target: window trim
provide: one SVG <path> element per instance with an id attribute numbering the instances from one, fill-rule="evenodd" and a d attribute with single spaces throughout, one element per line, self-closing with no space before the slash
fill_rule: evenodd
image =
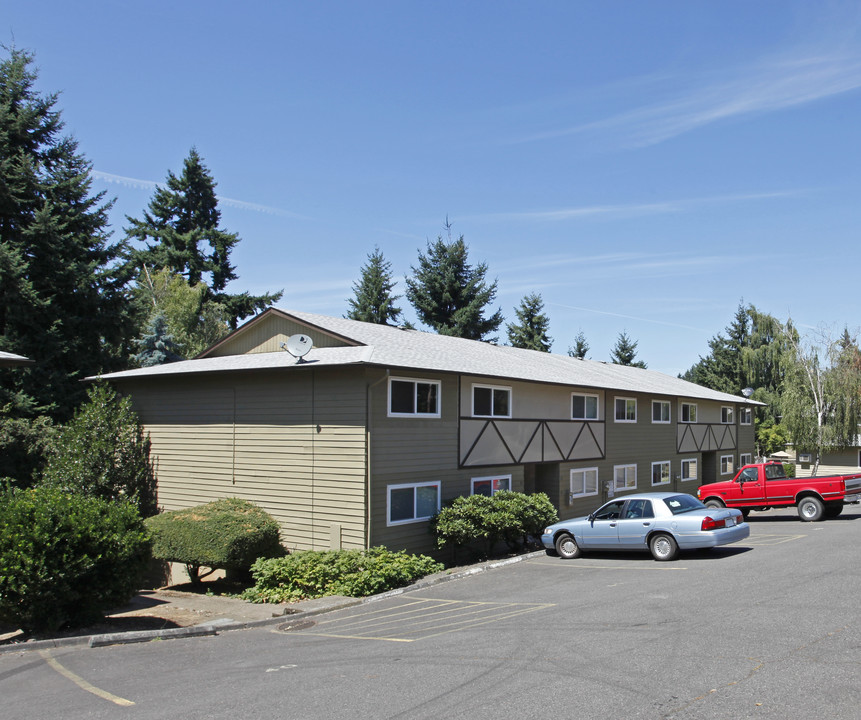
<path id="1" fill-rule="evenodd" d="M 681 481 L 685 482 L 698 479 L 698 466 L 699 462 L 697 458 L 683 458 L 681 461 Z M 696 474 L 692 476 L 685 474 L 686 464 L 688 464 L 688 470 L 690 466 L 690 463 L 692 463 L 696 469 Z"/>
<path id="2" fill-rule="evenodd" d="M 652 424 L 670 424 L 672 415 L 671 410 L 671 405 L 670 401 L 660 400 L 652 400 L 652 416 L 651 420 Z M 656 404 L 662 407 L 666 406 L 667 412 L 667 420 L 655 420 L 655 408 Z"/>
<path id="3" fill-rule="evenodd" d="M 679 419 L 679 423 L 693 424 L 697 424 L 697 403 L 681 402 L 680 406 Z M 684 414 L 685 408 L 688 408 L 688 419 L 684 419 Z M 693 408 L 693 420 L 690 419 L 690 408 Z"/>
<path id="4" fill-rule="evenodd" d="M 434 515 L 415 517 L 416 509 L 416 490 L 421 487 L 435 487 L 437 492 L 436 512 L 439 512 L 441 505 L 441 483 L 438 481 L 427 481 L 412 483 L 392 484 L 387 486 L 386 523 L 388 527 L 410 524 L 427 521 Z M 391 516 L 391 496 L 392 490 L 402 490 L 400 489 L 413 488 L 413 507 L 414 517 L 402 520 L 392 521 Z"/>
<path id="5" fill-rule="evenodd" d="M 477 477 L 471 478 L 470 485 L 470 495 L 475 495 L 475 484 L 479 482 L 491 481 L 491 497 L 501 490 L 495 490 L 493 486 L 493 481 L 505 479 L 508 481 L 508 486 L 507 491 L 512 489 L 512 474 L 498 474 L 496 475 Z"/>
<path id="6" fill-rule="evenodd" d="M 434 380 L 423 378 L 392 376 L 388 378 L 387 417 L 410 418 L 440 418 L 442 400 L 441 393 L 442 389 L 440 380 Z M 418 384 L 435 385 L 437 389 L 436 396 L 436 400 L 437 408 L 435 413 L 421 413 L 416 411 L 409 413 L 393 412 L 391 408 L 392 398 L 392 382 L 401 382 L 412 383 L 414 387 L 413 399 L 415 408 L 416 406 L 417 388 Z"/>
<path id="7" fill-rule="evenodd" d="M 512 418 L 513 392 L 511 386 L 502 386 L 479 383 L 473 383 L 471 386 L 471 417 L 494 418 Z M 487 389 L 491 391 L 491 414 L 487 415 L 480 415 L 475 412 L 475 389 L 483 389 Z M 507 392 L 508 396 L 508 411 L 505 415 L 495 413 L 493 392 L 498 390 Z"/>
<path id="8" fill-rule="evenodd" d="M 735 471 L 734 466 L 734 454 L 728 455 L 720 455 L 720 475 L 733 475 Z M 730 461 L 726 464 L 729 468 L 725 470 L 725 460 Z"/>
<path id="9" fill-rule="evenodd" d="M 571 392 L 571 420 L 580 420 L 587 421 L 600 419 L 600 396 L 596 394 L 575 392 Z M 577 417 L 574 415 L 573 400 L 576 397 L 580 397 L 584 398 L 584 412 L 586 408 L 586 398 L 595 398 L 595 417 Z"/>
<path id="10" fill-rule="evenodd" d="M 569 472 L 569 503 L 575 499 L 584 497 L 597 496 L 600 490 L 600 476 L 598 467 L 590 467 L 586 468 L 572 468 Z M 595 474 L 595 492 L 585 492 L 575 493 L 573 490 L 573 477 L 575 473 L 586 473 L 593 471 Z M 582 486 L 585 490 L 585 478 L 584 476 Z"/>
<path id="11" fill-rule="evenodd" d="M 670 485 L 672 478 L 671 461 L 659 461 L 651 463 L 651 486 L 656 487 L 664 485 Z M 667 473 L 666 480 L 662 480 L 656 483 L 654 474 L 656 466 L 666 467 Z"/>
<path id="12" fill-rule="evenodd" d="M 614 396 L 614 422 L 619 423 L 637 423 L 637 400 L 636 398 L 621 396 Z M 617 409 L 618 411 L 617 404 L 620 400 L 625 402 L 625 419 L 619 419 Z M 633 419 L 628 419 L 627 416 L 628 405 L 629 401 L 633 403 L 634 414 Z"/>
<path id="13" fill-rule="evenodd" d="M 721 424 L 734 424 L 734 408 L 731 406 L 721 406 Z"/>
<path id="14" fill-rule="evenodd" d="M 743 407 L 739 409 L 739 421 L 740 425 L 746 425 L 748 426 L 752 424 L 752 409 L 749 407 Z"/>
<path id="15" fill-rule="evenodd" d="M 637 465 L 633 463 L 629 464 L 625 464 L 615 465 L 613 471 L 613 485 L 614 489 L 619 491 L 637 489 Z M 625 477 L 625 483 L 622 487 L 618 484 L 617 475 L 617 471 L 621 469 L 633 469 L 633 485 L 631 486 L 627 485 L 628 479 L 627 471 Z"/>

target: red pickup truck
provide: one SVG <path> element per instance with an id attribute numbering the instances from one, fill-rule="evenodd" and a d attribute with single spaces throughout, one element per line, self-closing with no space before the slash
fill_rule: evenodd
<path id="1" fill-rule="evenodd" d="M 823 518 L 835 518 L 842 512 L 844 504 L 858 502 L 861 498 L 861 473 L 853 475 L 815 476 L 804 478 L 787 478 L 781 462 L 751 464 L 743 466 L 731 481 L 711 483 L 698 487 L 697 497 L 708 507 L 728 507 L 741 509 L 745 517 L 752 510 L 764 510 L 777 507 L 797 506 L 798 515 L 802 521 L 817 521 Z"/>

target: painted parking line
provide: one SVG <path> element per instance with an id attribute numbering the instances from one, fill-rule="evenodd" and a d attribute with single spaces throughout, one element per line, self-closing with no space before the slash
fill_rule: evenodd
<path id="1" fill-rule="evenodd" d="M 289 633 L 295 634 L 356 639 L 380 640 L 392 642 L 411 642 L 501 621 L 517 616 L 550 608 L 554 604 L 542 603 L 514 603 L 459 601 L 436 599 L 420 599 L 396 598 L 385 607 L 375 611 L 367 612 L 367 606 L 347 617 L 334 618 L 320 622 L 311 630 Z"/>
<path id="2" fill-rule="evenodd" d="M 629 561 L 631 560 L 621 560 L 616 564 L 599 564 L 599 560 L 593 561 L 583 557 L 569 561 L 548 557 L 536 560 L 529 565 L 544 567 L 551 566 L 567 570 L 573 569 L 592 570 L 612 570 L 661 572 L 689 570 L 688 568 L 674 563 L 670 564 L 664 563 Z"/>
<path id="3" fill-rule="evenodd" d="M 50 655 L 48 651 L 40 650 L 39 653 L 44 658 L 48 665 L 61 675 L 65 677 L 82 689 L 105 700 L 120 706 L 126 707 L 136 705 L 133 701 L 128 700 L 112 694 L 93 685 L 66 668 L 58 661 Z"/>
<path id="4" fill-rule="evenodd" d="M 796 534 L 792 535 L 780 534 L 776 534 L 756 533 L 745 540 L 743 544 L 753 546 L 761 546 L 776 545 L 806 538 L 807 534 Z"/>

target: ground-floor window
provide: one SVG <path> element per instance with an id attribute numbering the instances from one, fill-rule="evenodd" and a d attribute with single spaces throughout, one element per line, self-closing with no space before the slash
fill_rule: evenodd
<path id="1" fill-rule="evenodd" d="M 660 462 L 653 462 L 651 465 L 651 482 L 653 486 L 666 484 L 670 484 L 671 465 L 669 461 L 662 461 Z"/>
<path id="2" fill-rule="evenodd" d="M 734 459 L 733 455 L 725 455 L 720 457 L 720 473 L 723 475 L 732 474 L 734 471 Z"/>
<path id="3" fill-rule="evenodd" d="M 589 496 L 593 496 L 598 494 L 598 468 L 586 468 L 582 469 L 572 469 L 570 472 L 570 499 Z"/>
<path id="4" fill-rule="evenodd" d="M 511 475 L 500 476 L 473 478 L 471 482 L 473 495 L 484 495 L 489 497 L 501 490 L 511 490 Z"/>
<path id="5" fill-rule="evenodd" d="M 394 525 L 427 520 L 440 509 L 440 482 L 435 482 L 392 485 L 388 486 L 388 525 Z"/>
<path id="6" fill-rule="evenodd" d="M 616 490 L 636 489 L 637 485 L 637 472 L 636 465 L 623 465 L 614 467 L 614 485 Z"/>
<path id="7" fill-rule="evenodd" d="M 751 464 L 753 460 L 751 453 L 744 453 L 740 455 L 739 465 L 741 467 L 745 465 Z"/>
<path id="8" fill-rule="evenodd" d="M 698 480 L 698 474 L 697 459 L 683 459 L 681 462 L 682 472 L 681 481 Z"/>

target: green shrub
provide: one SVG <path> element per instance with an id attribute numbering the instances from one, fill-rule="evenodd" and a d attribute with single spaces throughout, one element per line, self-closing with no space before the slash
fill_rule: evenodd
<path id="1" fill-rule="evenodd" d="M 216 569 L 241 572 L 247 571 L 257 559 L 279 557 L 285 552 L 279 541 L 279 525 L 271 516 L 250 502 L 236 498 L 226 498 L 188 509 L 166 512 L 147 519 L 146 524 L 152 535 L 154 557 L 161 560 L 186 564 L 191 582 L 196 583 Z M 202 567 L 210 567 L 210 572 L 200 573 Z"/>
<path id="2" fill-rule="evenodd" d="M 70 422 L 61 429 L 47 456 L 42 482 L 73 492 L 81 492 L 108 500 L 126 499 L 132 501 L 145 518 L 157 512 L 155 471 L 150 458 L 150 443 L 128 397 L 121 397 L 108 385 L 95 385 L 88 390 L 88 402 L 82 405 Z"/>
<path id="3" fill-rule="evenodd" d="M 545 526 L 557 520 L 559 516 L 546 494 L 540 493 L 530 495 L 509 491 L 500 491 L 489 497 L 482 495 L 458 496 L 431 519 L 430 528 L 437 540 L 437 546 L 441 548 L 449 544 L 461 547 L 477 542 L 482 546 L 484 555 L 489 556 L 500 541 L 505 541 L 511 550 L 517 550 L 527 545 L 529 536 L 538 536 Z"/>
<path id="4" fill-rule="evenodd" d="M 7 489 L 0 494 L 0 619 L 31 633 L 53 631 L 65 626 L 85 625 L 101 617 L 105 611 L 127 602 L 137 590 L 137 583 L 148 562 L 149 552 L 148 536 L 137 509 L 128 502 L 109 502 L 96 498 L 66 493 L 57 488 L 38 487 L 25 490 Z"/>
<path id="5" fill-rule="evenodd" d="M 381 546 L 367 550 L 301 551 L 281 558 L 258 560 L 251 569 L 256 584 L 241 595 L 244 599 L 254 602 L 283 602 L 334 595 L 361 597 L 404 586 L 426 575 L 440 571 L 445 567 L 428 556 L 394 552 Z"/>

